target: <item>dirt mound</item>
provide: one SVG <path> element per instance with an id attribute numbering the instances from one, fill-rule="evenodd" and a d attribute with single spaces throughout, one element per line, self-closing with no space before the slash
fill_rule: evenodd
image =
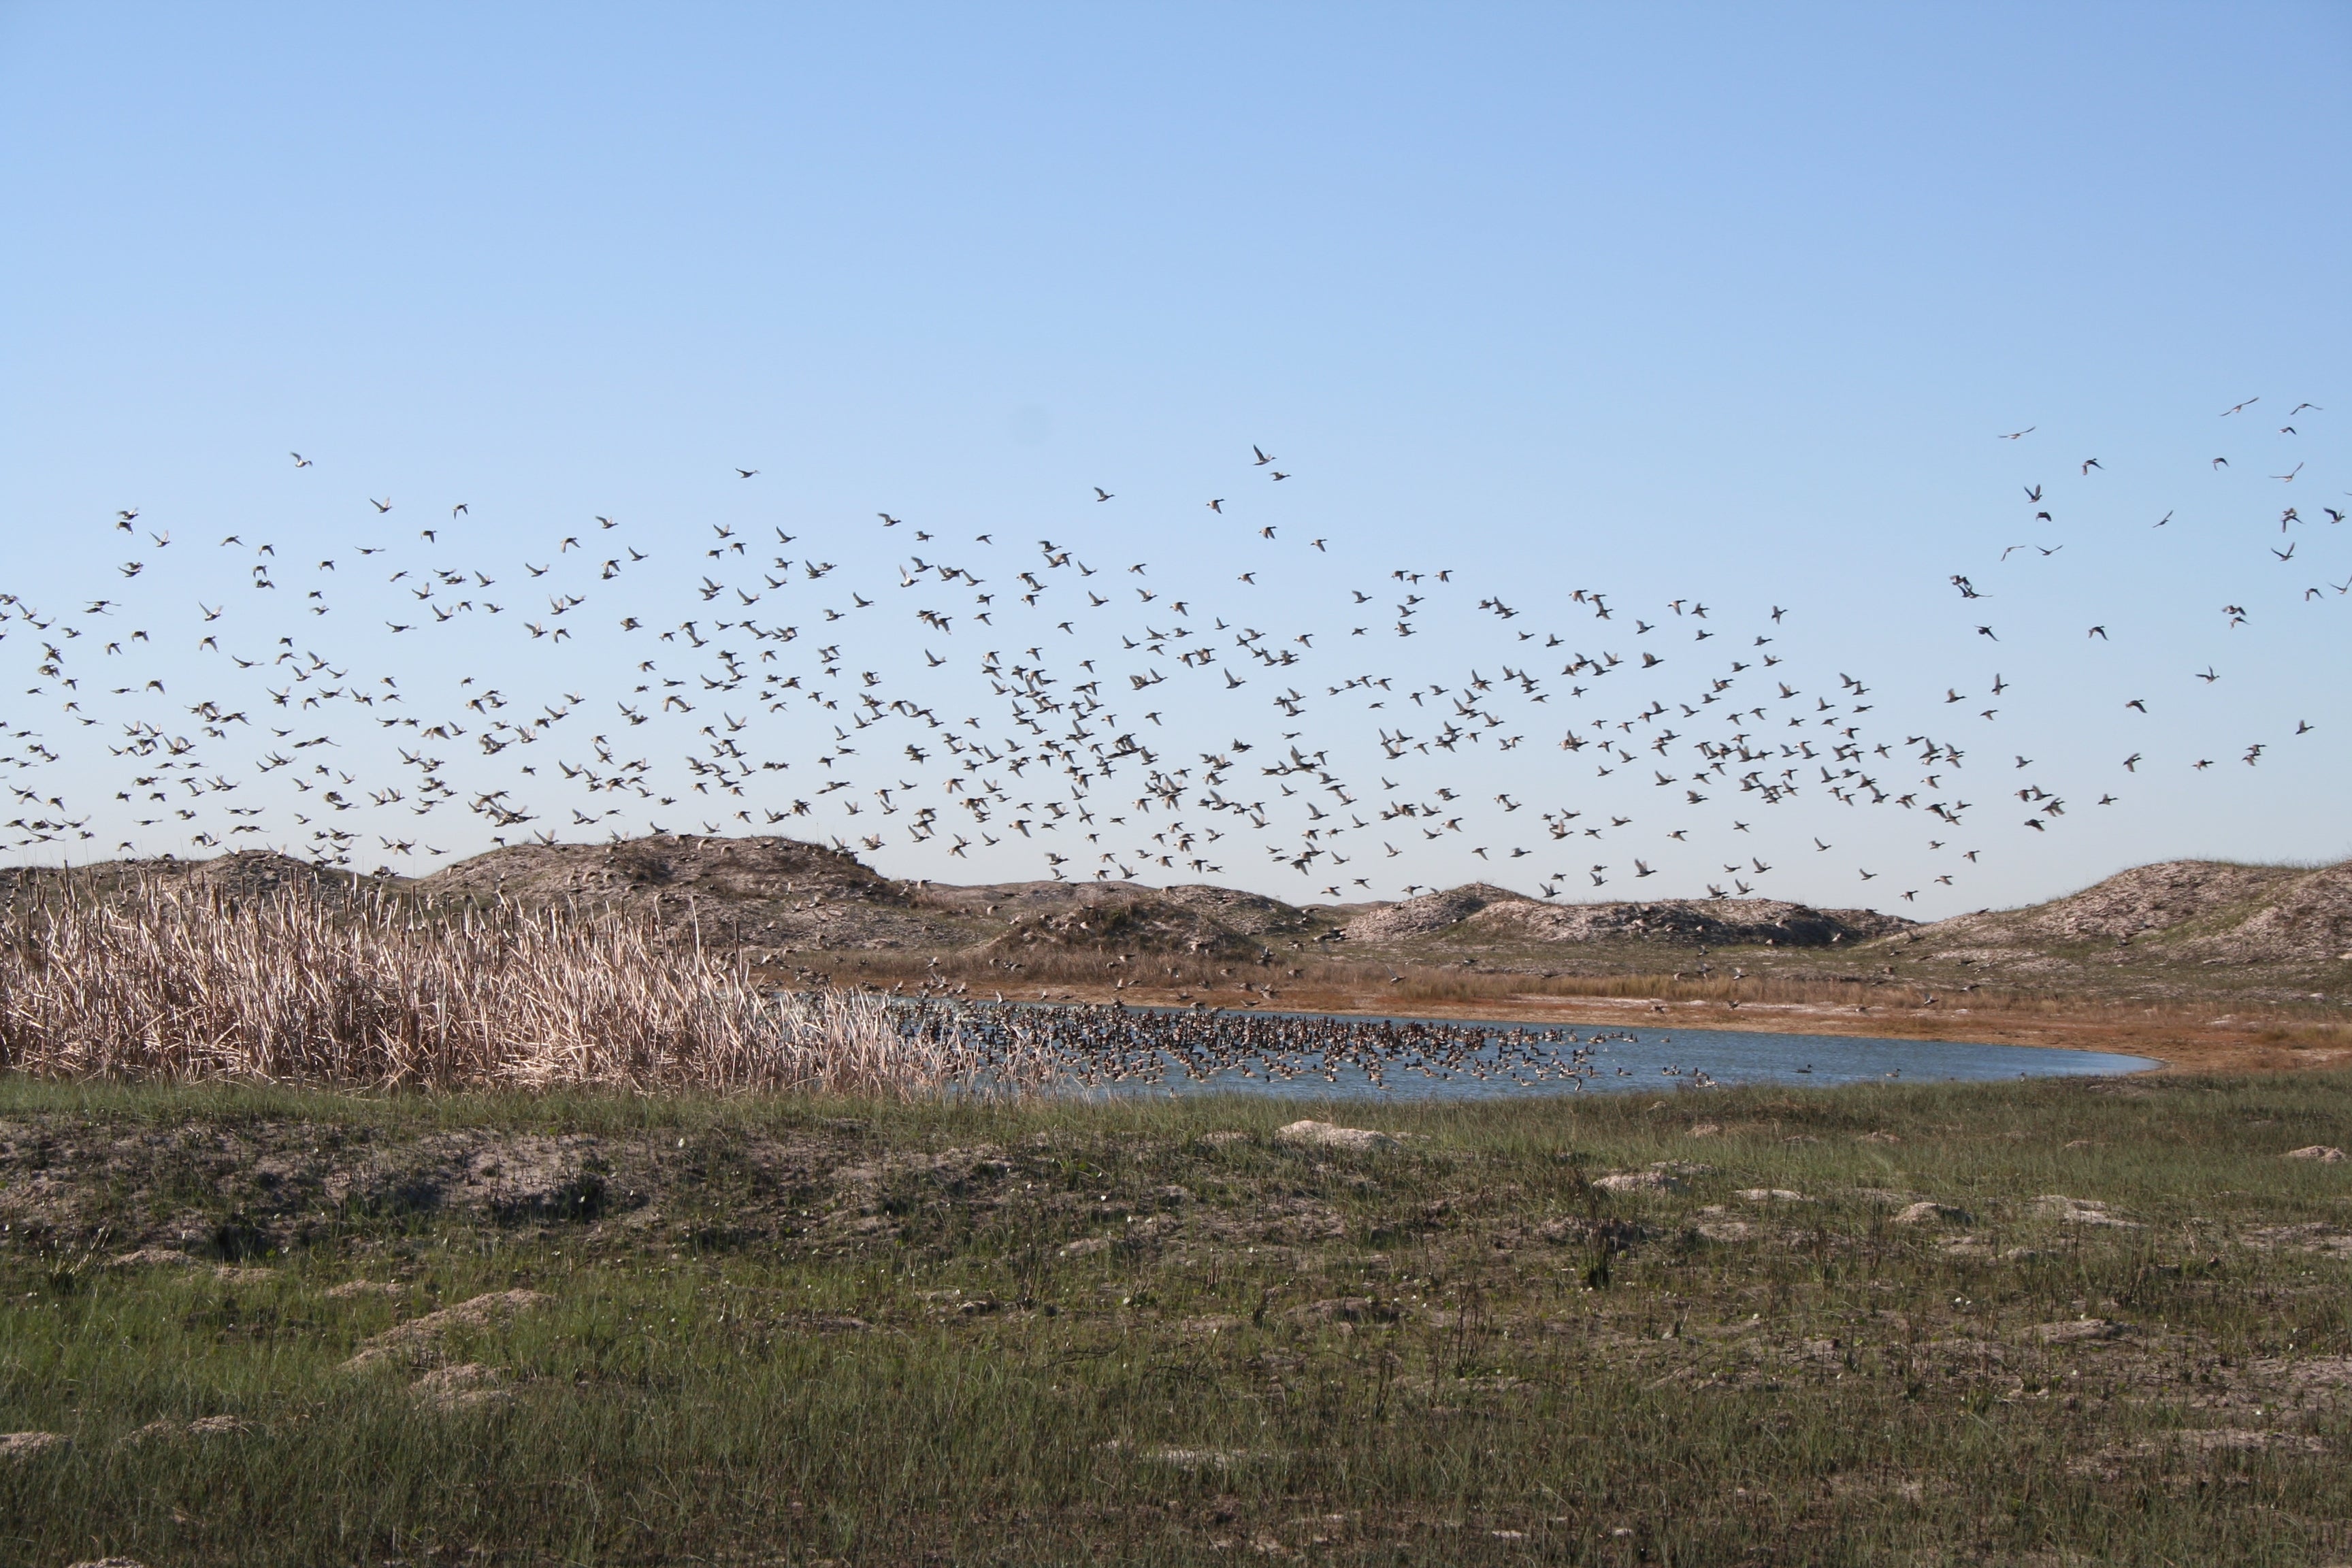
<path id="1" fill-rule="evenodd" d="M 2275 891 L 2285 877 L 2279 869 L 2195 862 L 2166 862 L 2137 868 L 2117 875 L 2080 892 L 2037 906 L 1989 918 L 2020 935 L 2061 943 L 2126 939 L 2184 925 L 2264 898 Z"/>
<path id="2" fill-rule="evenodd" d="M 111 898 L 143 886 L 188 892 L 218 893 L 238 902 L 298 889 L 337 900 L 368 889 L 403 886 L 401 879 L 368 877 L 314 864 L 273 851 L 247 849 L 195 861 L 167 858 L 102 862 L 80 868 L 26 867 L 0 868 L 0 900 L 68 889 Z"/>
<path id="3" fill-rule="evenodd" d="M 1262 940 L 1294 936 L 1318 928 L 1310 912 L 1267 897 L 1207 885 L 1188 885 L 1161 889 L 1158 896 L 1165 903 L 1199 913 L 1244 936 Z"/>
<path id="4" fill-rule="evenodd" d="M 236 899 L 266 897 L 286 890 L 322 893 L 331 897 L 346 895 L 375 879 L 315 865 L 273 851 L 237 851 L 201 862 L 185 863 L 180 877 L 191 889 L 217 891 Z"/>
<path id="5" fill-rule="evenodd" d="M 665 835 L 604 845 L 526 845 L 502 848 L 453 865 L 419 880 L 417 887 L 437 897 L 503 895 L 532 901 L 576 898 L 631 903 L 688 895 L 723 900 L 770 900 L 822 893 L 893 903 L 908 902 L 907 888 L 872 870 L 848 853 L 781 837 L 719 837 Z"/>
<path id="6" fill-rule="evenodd" d="M 2239 919 L 2230 919 L 2236 911 L 2222 911 L 2227 925 L 2203 935 L 2193 929 L 2179 933 L 2185 956 L 2217 957 L 2244 962 L 2335 962 L 2352 957 L 2352 862 L 2296 875 Z"/>
<path id="7" fill-rule="evenodd" d="M 572 902 L 647 914 L 676 930 L 692 926 L 706 944 L 732 945 L 761 958 L 789 951 L 953 948 L 970 945 L 974 933 L 919 908 L 920 885 L 884 878 L 846 852 L 779 837 L 719 837 L 662 835 L 604 845 L 528 845 L 503 848 L 445 868 L 415 884 L 420 892 L 439 900 L 504 898 L 532 905 Z"/>
<path id="8" fill-rule="evenodd" d="M 530 1289 L 515 1289 L 501 1292 L 487 1293 L 401 1323 L 363 1342 L 358 1351 L 342 1364 L 345 1370 L 356 1371 L 404 1363 L 424 1364 L 438 1357 L 442 1340 L 457 1332 L 486 1331 L 545 1304 L 551 1298 Z"/>
<path id="9" fill-rule="evenodd" d="M 1045 882 L 930 890 L 925 900 L 1010 922 L 1010 928 L 987 943 L 982 952 L 1006 954 L 1043 946 L 1070 949 L 1252 956 L 1273 941 L 1304 935 L 1321 929 L 1308 914 L 1271 898 L 1202 885 L 1155 889 L 1128 883 L 1064 883 Z"/>
<path id="10" fill-rule="evenodd" d="M 1487 884 L 1470 884 L 1442 891 L 1434 891 L 1397 903 L 1378 907 L 1356 917 L 1344 928 L 1347 940 L 1357 942 L 1379 942 L 1408 939 L 1448 929 L 1498 903 L 1532 904 L 1524 895 Z"/>
<path id="11" fill-rule="evenodd" d="M 1444 933 L 1449 942 L 1466 943 L 1567 943 L 1643 941 L 1692 945 L 1814 947 L 1856 942 L 1906 929 L 1914 923 L 1864 910 L 1824 910 L 1769 900 L 1671 900 L 1557 905 L 1543 903 L 1490 885 L 1472 884 L 1377 909 L 1357 917 L 1345 927 L 1349 941 L 1396 941 Z"/>
<path id="12" fill-rule="evenodd" d="M 1520 901 L 1490 905 L 1465 921 L 1460 936 L 1493 941 L 1531 941 L 1563 943 L 1615 941 L 1664 942 L 1685 945 L 1811 948 L 1857 942 L 1908 928 L 1913 922 L 1865 910 L 1820 910 L 1800 904 L 1770 900 L 1683 900 L 1554 906 Z"/>
<path id="13" fill-rule="evenodd" d="M 2315 869 L 2178 860 L 2136 868 L 2067 897 L 2028 908 L 1958 917 L 1919 929 L 1912 939 L 1931 943 L 1934 954 L 1999 963 L 2030 959 L 2046 951 L 2099 947 L 2138 952 L 2150 960 L 2254 964 L 2334 963 L 2352 952 L 2352 861 Z"/>

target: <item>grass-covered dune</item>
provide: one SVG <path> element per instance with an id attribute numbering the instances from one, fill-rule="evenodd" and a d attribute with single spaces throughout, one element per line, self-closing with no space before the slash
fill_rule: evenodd
<path id="1" fill-rule="evenodd" d="M 789 1097 L 360 1096 L 247 1089 L 91 1087 L 0 1079 L 0 1562 L 50 1566 L 120 1554 L 147 1564 L 1398 1562 L 2319 1563 L 2352 1552 L 2352 1164 L 2291 1153 L 2352 1141 L 2352 1075 L 2315 1074 L 1489 1101 L 1474 1107 L 1281 1106 L 1248 1100 L 983 1106 Z M 1393 1136 L 1317 1143 L 1279 1135 L 1301 1113 Z"/>

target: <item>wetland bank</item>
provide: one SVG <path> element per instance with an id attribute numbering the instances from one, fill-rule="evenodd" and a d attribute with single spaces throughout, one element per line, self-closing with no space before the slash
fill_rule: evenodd
<path id="1" fill-rule="evenodd" d="M 1234 1095 L 1086 1105 L 576 1091 L 384 1095 L 249 1087 L 0 1082 L 0 1401 L 15 1431 L 0 1466 L 0 1552 L 12 1562 L 272 1563 L 1556 1562 L 2322 1563 L 2351 1552 L 2352 1195 L 2343 1160 L 2352 1080 L 2315 1072 L 2237 1079 L 2177 1076 L 1310 1107 Z"/>
<path id="2" fill-rule="evenodd" d="M 224 888 L 24 879 L 0 963 L 0 1561 L 286 1563 L 2321 1563 L 2352 1552 L 2352 1075 L 2328 1065 L 2342 1026 L 2319 1007 L 2273 1006 L 2297 1072 L 1779 1084 L 1598 1071 L 1639 1047 L 1693 1066 L 1703 975 L 1665 1046 L 1656 1025 L 1399 1026 L 1332 1016 L 1307 1032 L 1380 1044 L 1392 1082 L 1420 1065 L 1483 1088 L 1540 1059 L 1554 1076 L 1496 1097 L 1312 1095 L 1311 1060 L 1277 1013 L 1135 1007 L 1120 958 L 1026 939 L 915 971 L 780 994 L 774 956 L 714 935 L 719 921 L 311 880 Z M 1076 1059 L 1110 1083 L 1169 1068 L 1152 1043 L 1282 1068 L 1282 1093 L 1040 1093 Z M 1107 983 L 1119 1007 L 972 1007 L 972 978 L 1067 967 Z M 1274 977 L 1242 953 L 1166 958 L 1176 982 L 1276 1003 Z M 1465 1021 L 1532 983 L 1422 963 L 1388 992 L 1498 989 L 1445 1012 Z M 1958 1050 L 1936 1040 L 1842 1038 L 1805 1048 Z M 1024 1017 L 1054 1020 L 1062 1043 L 1009 1034 Z"/>

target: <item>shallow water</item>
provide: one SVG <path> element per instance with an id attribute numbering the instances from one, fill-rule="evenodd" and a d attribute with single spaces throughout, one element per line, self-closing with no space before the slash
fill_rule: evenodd
<path id="1" fill-rule="evenodd" d="M 1547 1037 L 1506 1047 L 1496 1039 L 1447 1068 L 1426 1070 L 1390 1060 L 1375 1075 L 1356 1061 L 1299 1054 L 1194 1077 L 1171 1065 L 1160 1082 L 1105 1084 L 1115 1092 L 1247 1092 L 1306 1100 L 1353 1097 L 1403 1100 L 1451 1100 L 1767 1084 L 1830 1086 L 1864 1082 L 1953 1082 L 2132 1073 L 2158 1067 L 2157 1060 L 2123 1054 L 1958 1042 L 1681 1028 L 1670 1030 L 1517 1026 L 1465 1020 L 1331 1018 L 1336 1026 L 1419 1021 L 1458 1029 L 1517 1030 Z"/>

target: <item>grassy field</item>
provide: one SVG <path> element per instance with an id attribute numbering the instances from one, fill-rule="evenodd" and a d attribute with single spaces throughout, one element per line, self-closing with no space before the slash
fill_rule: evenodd
<path id="1" fill-rule="evenodd" d="M 2325 1563 L 2352 1557 L 2352 1164 L 2284 1156 L 2352 1134 L 2352 1074 L 1608 1096 L 1445 1108 L 1279 1106 L 1236 1099 L 987 1107 L 793 1098 L 404 1097 L 0 1082 L 0 1429 L 32 1435 L 0 1442 L 0 1563 L 58 1566 L 116 1553 L 150 1564 L 1042 1563 Z M 1302 1113 L 1396 1135 L 1368 1149 L 1296 1144 L 1275 1131 Z"/>

